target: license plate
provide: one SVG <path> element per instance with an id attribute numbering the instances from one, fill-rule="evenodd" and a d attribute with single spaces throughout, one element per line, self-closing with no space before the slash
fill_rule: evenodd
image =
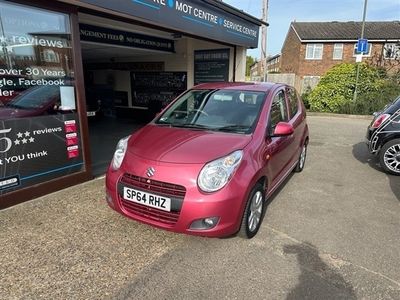
<path id="1" fill-rule="evenodd" d="M 124 187 L 124 191 L 123 198 L 126 200 L 134 202 L 140 204 L 169 212 L 171 209 L 171 199 L 163 196 L 160 196 L 141 191 L 126 187 Z"/>
<path id="2" fill-rule="evenodd" d="M 87 115 L 88 117 L 95 116 L 96 116 L 96 112 L 94 111 L 87 111 Z"/>

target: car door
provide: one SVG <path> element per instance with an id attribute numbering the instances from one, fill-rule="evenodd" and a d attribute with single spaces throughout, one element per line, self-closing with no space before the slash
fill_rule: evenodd
<path id="1" fill-rule="evenodd" d="M 269 113 L 268 124 L 265 145 L 265 153 L 264 158 L 267 165 L 267 171 L 272 187 L 279 183 L 286 175 L 290 167 L 291 159 L 293 150 L 292 149 L 294 142 L 294 135 L 286 136 L 272 136 L 276 126 L 279 122 L 289 122 L 289 113 L 284 89 L 280 89 L 274 94 Z"/>

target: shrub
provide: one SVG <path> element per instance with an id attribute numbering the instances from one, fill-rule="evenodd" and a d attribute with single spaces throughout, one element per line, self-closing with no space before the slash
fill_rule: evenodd
<path id="1" fill-rule="evenodd" d="M 364 107 L 364 103 L 360 103 L 360 107 L 353 103 L 353 97 L 355 88 L 356 74 L 356 64 L 343 63 L 335 66 L 328 71 L 321 79 L 319 83 L 313 91 L 309 95 L 308 99 L 310 106 L 310 110 L 322 112 L 345 113 L 362 113 L 357 111 L 359 109 L 366 111 L 370 110 Z M 360 71 L 358 87 L 358 95 L 359 99 L 366 99 L 367 95 L 381 91 L 385 84 L 385 80 L 381 77 L 385 75 L 379 70 L 364 63 L 360 64 Z M 357 103 L 363 100 L 356 100 Z"/>
<path id="2" fill-rule="evenodd" d="M 346 107 L 342 107 L 341 113 L 356 114 L 371 114 L 374 112 L 382 110 L 385 106 L 387 104 L 394 100 L 394 99 L 400 95 L 400 86 L 397 82 L 390 80 L 386 80 L 380 89 L 376 91 L 360 95 L 354 103 L 352 102 Z"/>

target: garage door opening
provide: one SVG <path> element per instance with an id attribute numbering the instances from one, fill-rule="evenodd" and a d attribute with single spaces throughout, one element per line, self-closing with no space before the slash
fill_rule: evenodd
<path id="1" fill-rule="evenodd" d="M 141 57 L 149 55 L 149 50 L 136 49 L 86 42 L 82 42 L 82 52 L 85 81 L 85 91 L 89 130 L 89 135 L 92 163 L 92 170 L 94 177 L 104 174 L 111 160 L 116 144 L 121 138 L 133 133 L 154 117 L 157 112 L 171 99 L 177 94 L 166 91 L 164 95 L 157 90 L 155 82 L 151 82 L 151 76 L 162 73 L 163 63 L 153 62 L 139 62 Z M 147 80 L 148 86 L 141 89 L 137 82 L 146 83 Z M 154 92 L 159 95 L 161 101 L 154 101 Z M 152 55 L 156 56 L 160 54 L 154 51 Z M 181 88 L 186 89 L 186 85 Z"/>
<path id="2" fill-rule="evenodd" d="M 109 19 L 82 13 L 79 17 L 80 35 L 85 83 L 86 104 L 89 122 L 89 135 L 92 163 L 92 170 L 94 177 L 104 174 L 112 158 L 116 144 L 122 138 L 137 130 L 152 119 L 176 97 L 195 84 L 206 82 L 227 81 L 234 80 L 235 61 L 233 57 L 237 53 L 236 48 L 175 33 Z"/>

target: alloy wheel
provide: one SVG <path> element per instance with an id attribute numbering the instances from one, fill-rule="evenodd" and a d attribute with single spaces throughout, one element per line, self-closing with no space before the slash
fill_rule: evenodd
<path id="1" fill-rule="evenodd" d="M 250 214 L 248 218 L 248 228 L 250 232 L 252 232 L 257 229 L 261 219 L 263 206 L 263 199 L 261 191 L 257 191 L 253 196 L 251 200 L 250 209 Z"/>
<path id="2" fill-rule="evenodd" d="M 302 149 L 301 156 L 300 154 L 299 168 L 302 169 L 303 169 L 305 163 L 306 157 L 306 152 L 307 148 L 305 144 Z"/>
<path id="3" fill-rule="evenodd" d="M 400 173 L 400 144 L 394 144 L 385 151 L 384 156 L 384 162 L 387 167 L 387 168 L 396 173 Z"/>

